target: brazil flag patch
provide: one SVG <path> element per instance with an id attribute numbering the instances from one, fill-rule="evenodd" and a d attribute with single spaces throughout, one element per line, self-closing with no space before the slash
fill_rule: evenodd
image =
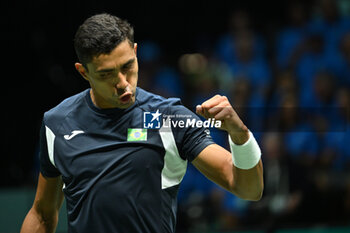
<path id="1" fill-rule="evenodd" d="M 130 128 L 129 127 L 127 137 L 127 141 L 146 141 L 147 139 L 147 129 L 139 128 L 132 129 Z"/>

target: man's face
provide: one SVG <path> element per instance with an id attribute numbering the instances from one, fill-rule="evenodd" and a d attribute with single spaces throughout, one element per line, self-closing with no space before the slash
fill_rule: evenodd
<path id="1" fill-rule="evenodd" d="M 138 77 L 138 64 L 136 54 L 137 45 L 131 46 L 129 41 L 126 40 L 122 42 L 108 54 L 102 54 L 93 58 L 91 62 L 87 64 L 87 70 L 79 63 L 74 64 L 85 79 L 89 81 L 92 91 L 91 96 L 94 104 L 101 108 L 122 108 L 124 109 L 130 107 L 135 101 L 135 96 Z"/>

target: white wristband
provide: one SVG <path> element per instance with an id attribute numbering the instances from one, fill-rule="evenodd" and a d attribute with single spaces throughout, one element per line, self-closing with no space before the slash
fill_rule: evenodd
<path id="1" fill-rule="evenodd" d="M 249 137 L 248 141 L 241 145 L 237 145 L 232 142 L 230 135 L 228 135 L 231 151 L 233 164 L 238 168 L 247 170 L 252 168 L 257 165 L 261 157 L 261 151 L 259 146 L 252 133 L 249 130 Z"/>

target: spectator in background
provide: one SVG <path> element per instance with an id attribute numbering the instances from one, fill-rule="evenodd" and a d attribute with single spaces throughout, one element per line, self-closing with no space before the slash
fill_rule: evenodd
<path id="1" fill-rule="evenodd" d="M 158 44 L 152 41 L 145 41 L 143 45 L 138 52 L 140 59 L 140 66 L 146 69 L 140 73 L 141 77 L 139 85 L 144 88 L 148 88 L 152 90 L 156 93 L 167 98 L 176 96 L 180 98 L 184 98 L 184 86 L 178 71 L 170 66 L 161 49 Z"/>
<path id="2" fill-rule="evenodd" d="M 198 53 L 194 53 L 192 54 L 185 54 L 180 57 L 179 61 L 179 65 L 181 72 L 184 77 L 185 84 L 191 91 L 187 97 L 188 101 L 190 99 L 189 106 L 196 106 L 197 101 L 201 101 L 212 95 L 218 88 L 218 81 L 215 74 L 211 70 L 208 64 L 208 58 L 202 54 Z"/>
<path id="3" fill-rule="evenodd" d="M 283 125 L 279 125 L 279 121 L 281 109 L 283 102 L 286 98 L 297 98 L 299 91 L 298 85 L 295 73 L 292 69 L 283 69 L 276 72 L 275 77 L 274 84 L 272 87 L 272 92 L 269 99 L 268 103 L 266 104 L 267 110 L 266 114 L 267 124 L 266 130 L 270 131 L 274 131 L 285 130 L 280 128 Z"/>
<path id="4" fill-rule="evenodd" d="M 281 69 L 276 73 L 275 84 L 273 88 L 273 92 L 270 100 L 268 104 L 268 106 L 275 107 L 277 107 L 281 105 L 281 101 L 283 96 L 288 95 L 298 95 L 299 93 L 297 78 L 296 79 L 295 72 L 291 69 Z"/>
<path id="5" fill-rule="evenodd" d="M 313 127 L 313 131 L 315 132 L 317 140 L 317 168 L 324 169 L 331 171 L 338 171 L 344 169 L 343 165 L 345 161 L 343 156 L 345 151 L 339 153 L 336 145 L 338 144 L 346 130 L 346 121 L 342 112 L 346 106 L 344 104 L 346 97 L 346 91 L 345 90 L 338 89 L 337 80 L 334 75 L 328 72 L 320 72 L 315 76 L 313 87 L 313 107 L 310 109 L 312 113 L 312 118 L 309 120 Z"/>
<path id="6" fill-rule="evenodd" d="M 162 54 L 161 48 L 159 47 L 158 43 L 148 40 L 150 41 L 143 41 L 139 44 L 142 44 L 138 50 L 138 54 L 139 66 L 142 67 L 142 72 L 139 73 L 140 78 L 138 82 L 138 85 L 144 89 L 153 90 L 154 77 L 158 70 L 160 66 L 160 62 Z"/>
<path id="7" fill-rule="evenodd" d="M 283 133 L 283 142 L 285 146 L 288 153 L 292 160 L 299 164 L 307 170 L 307 168 L 313 165 L 315 160 L 317 149 L 317 142 L 315 133 L 312 127 L 307 120 L 310 115 L 307 109 L 300 109 L 298 103 L 298 99 L 296 93 L 286 93 L 282 98 L 280 105 L 277 112 L 275 116 L 270 116 L 268 121 L 269 129 L 278 131 Z"/>
<path id="8" fill-rule="evenodd" d="M 337 56 L 339 55 L 339 47 L 340 41 L 344 34 L 350 31 L 350 18 L 347 16 L 339 14 L 339 7 L 337 4 L 340 2 L 336 0 L 320 0 L 316 2 L 314 10 L 314 18 L 309 24 L 309 30 L 320 33 L 324 40 L 324 48 L 325 52 L 330 59 L 335 61 Z"/>
<path id="9" fill-rule="evenodd" d="M 250 211 L 247 215 L 246 221 L 253 221 L 258 223 L 268 229 L 272 229 L 282 225 L 290 223 L 296 220 L 297 216 L 301 208 L 300 204 L 303 196 L 303 184 L 304 177 L 301 168 L 291 160 L 284 146 L 283 137 L 280 133 L 275 132 L 273 133 L 265 133 L 262 139 L 263 152 L 266 156 L 264 160 L 264 165 L 268 168 L 265 172 L 265 190 L 264 195 L 261 201 L 257 203 L 251 204 Z M 297 170 L 300 172 L 293 172 Z"/>
<path id="10" fill-rule="evenodd" d="M 266 93 L 265 93 L 270 81 L 271 76 L 271 72 L 268 66 L 265 58 L 259 58 L 254 52 L 254 34 L 248 31 L 241 31 L 235 39 L 236 49 L 236 53 L 235 62 L 228 64 L 232 71 L 234 78 L 240 78 L 247 79 L 251 84 L 253 91 L 253 93 L 257 92 L 260 97 L 264 98 Z"/>
<path id="11" fill-rule="evenodd" d="M 313 93 L 313 97 L 314 107 L 319 107 L 332 106 L 334 103 L 334 98 L 337 86 L 336 80 L 334 76 L 329 72 L 318 72 L 317 74 L 316 72 L 313 82 L 313 87 L 310 91 Z"/>
<path id="12" fill-rule="evenodd" d="M 334 151 L 336 157 L 332 161 L 332 169 L 336 171 L 348 171 L 350 167 L 350 147 L 349 149 L 350 141 L 350 133 L 349 129 L 350 123 L 350 113 L 349 109 L 350 103 L 350 92 L 348 87 L 342 87 L 337 91 L 336 96 L 336 103 L 335 108 L 338 112 L 337 118 L 334 120 L 338 123 L 338 127 L 334 128 L 330 133 L 329 131 L 329 136 L 326 142 L 327 143 L 327 147 Z"/>
<path id="13" fill-rule="evenodd" d="M 218 44 L 216 53 L 221 61 L 223 61 L 229 68 L 232 74 L 232 80 L 234 81 L 238 79 L 247 79 L 252 87 L 254 96 L 255 104 L 259 105 L 261 101 L 265 99 L 266 91 L 271 79 L 271 71 L 266 61 L 265 46 L 264 40 L 252 29 L 251 20 L 246 11 L 239 10 L 231 14 L 229 21 L 229 32 L 218 40 Z"/>
<path id="14" fill-rule="evenodd" d="M 235 42 L 238 35 L 242 33 L 249 32 L 254 34 L 253 39 L 253 53 L 256 57 L 253 58 L 264 58 L 265 54 L 265 43 L 262 37 L 257 35 L 255 31 L 253 31 L 252 27 L 252 23 L 249 15 L 246 11 L 242 9 L 238 9 L 230 14 L 228 21 L 228 32 L 219 38 L 217 47 L 216 52 L 219 58 L 225 62 L 229 64 L 235 62 L 235 58 L 237 57 L 236 51 L 237 47 Z"/>
<path id="15" fill-rule="evenodd" d="M 340 68 L 339 83 L 340 85 L 344 85 L 348 87 L 350 87 L 350 29 L 349 32 L 348 32 L 342 37 L 340 45 L 339 45 L 341 53 L 340 62 Z"/>
<path id="16" fill-rule="evenodd" d="M 154 79 L 153 88 L 154 92 L 167 98 L 172 97 L 177 97 L 182 99 L 184 96 L 184 86 L 180 75 L 177 70 L 173 68 L 169 65 L 167 64 L 163 64 L 163 65 L 155 75 Z"/>
<path id="17" fill-rule="evenodd" d="M 231 97 L 232 101 L 232 105 L 236 107 L 237 108 L 237 112 L 242 118 L 246 119 L 249 117 L 248 114 L 248 108 L 252 93 L 251 92 L 251 85 L 249 81 L 245 79 L 239 79 L 234 83 Z M 250 121 L 251 120 L 247 120 L 248 125 Z"/>
<path id="18" fill-rule="evenodd" d="M 276 38 L 276 61 L 279 68 L 284 69 L 292 66 L 294 51 L 298 50 L 302 45 L 306 39 L 307 29 L 307 13 L 305 5 L 301 2 L 297 1 L 290 1 L 287 8 L 287 26 L 282 28 L 281 29 Z"/>
<path id="19" fill-rule="evenodd" d="M 314 103 L 313 100 L 312 88 L 316 74 L 320 72 L 333 70 L 332 67 L 324 50 L 324 41 L 323 37 L 319 34 L 310 34 L 307 41 L 304 44 L 301 50 L 298 50 L 299 54 L 294 57 L 296 66 L 295 65 L 295 69 L 300 87 L 300 106 L 313 106 Z"/>

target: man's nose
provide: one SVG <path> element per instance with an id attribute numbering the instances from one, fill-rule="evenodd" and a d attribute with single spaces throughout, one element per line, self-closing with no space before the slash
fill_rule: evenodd
<path id="1" fill-rule="evenodd" d="M 116 84 L 116 87 L 118 95 L 124 94 L 122 93 L 126 92 L 126 89 L 128 85 L 129 87 L 129 83 L 128 83 L 125 75 L 121 73 L 119 73 L 118 76 L 118 80 Z"/>

